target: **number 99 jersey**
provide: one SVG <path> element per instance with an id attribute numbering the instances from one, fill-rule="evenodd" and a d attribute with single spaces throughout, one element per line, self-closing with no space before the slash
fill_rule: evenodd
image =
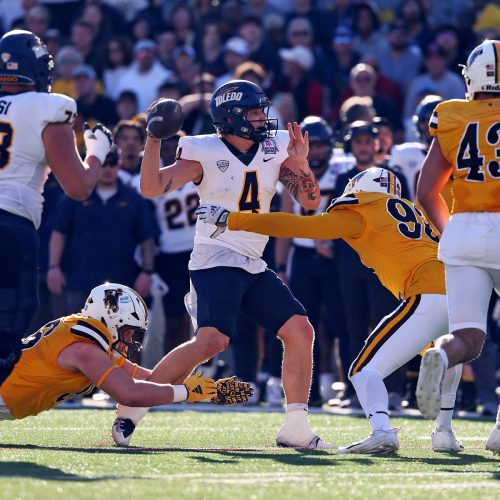
<path id="1" fill-rule="evenodd" d="M 467 212 L 500 212 L 500 98 L 484 100 L 451 100 L 438 104 L 429 122 L 429 130 L 431 135 L 438 138 L 441 148 L 446 159 L 453 167 L 453 177 L 452 186 L 453 202 L 452 213 Z"/>
<path id="2" fill-rule="evenodd" d="M 248 155 L 255 153 L 250 162 L 243 163 L 216 134 L 191 137 L 192 136 L 181 137 L 178 146 L 178 157 L 187 160 L 198 161 L 203 167 L 203 178 L 197 186 L 201 204 L 218 204 L 231 211 L 242 212 L 267 213 L 270 209 L 271 200 L 275 194 L 281 165 L 288 156 L 287 150 L 289 139 L 288 131 L 278 131 L 276 137 L 266 139 L 261 143 L 255 143 Z M 267 236 L 245 232 L 227 230 L 216 239 L 209 238 L 216 228 L 199 220 L 196 225 L 195 245 L 202 244 L 222 246 L 230 249 L 242 255 L 256 259 L 260 258 L 268 240 Z"/>
<path id="3" fill-rule="evenodd" d="M 32 221 L 37 229 L 40 224 L 43 200 L 42 191 L 48 172 L 47 163 L 42 135 L 44 128 L 51 123 L 67 123 L 72 124 L 76 115 L 76 103 L 72 98 L 59 94 L 52 94 L 29 91 L 16 94 L 10 94 L 0 95 L 0 208 L 7 211 L 26 218 Z"/>

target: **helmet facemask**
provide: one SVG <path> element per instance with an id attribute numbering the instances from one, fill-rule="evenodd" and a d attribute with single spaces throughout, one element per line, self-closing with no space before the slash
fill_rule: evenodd
<path id="1" fill-rule="evenodd" d="M 140 328 L 133 326 L 128 325 L 124 325 L 117 329 L 118 335 L 118 339 L 112 345 L 112 349 L 120 355 L 128 359 L 130 359 L 134 354 L 138 354 L 142 349 L 142 345 L 139 341 L 135 341 L 134 338 L 136 334 L 143 336 L 145 332 L 145 329 Z M 129 341 L 123 336 L 127 330 L 132 330 L 133 332 Z M 124 344 L 125 348 L 120 349 L 118 348 L 120 343 Z"/>

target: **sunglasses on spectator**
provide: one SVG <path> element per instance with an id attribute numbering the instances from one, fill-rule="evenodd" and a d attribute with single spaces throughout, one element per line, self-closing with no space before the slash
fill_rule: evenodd
<path id="1" fill-rule="evenodd" d="M 105 167 L 114 168 L 119 166 L 119 162 L 112 162 L 106 161 L 102 164 L 102 168 L 107 168 Z"/>
<path id="2" fill-rule="evenodd" d="M 290 33 L 291 36 L 310 36 L 311 34 L 312 33 L 306 30 L 301 30 L 303 31 L 295 31 Z"/>
<path id="3" fill-rule="evenodd" d="M 355 76 L 355 81 L 359 82 L 363 82 L 365 83 L 373 81 L 371 80 L 373 79 L 369 76 L 357 76 L 356 78 Z"/>

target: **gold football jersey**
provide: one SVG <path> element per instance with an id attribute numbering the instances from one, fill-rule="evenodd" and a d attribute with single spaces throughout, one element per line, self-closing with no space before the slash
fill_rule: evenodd
<path id="1" fill-rule="evenodd" d="M 433 136 L 438 138 L 444 156 L 453 167 L 453 179 L 452 188 L 453 202 L 452 213 L 465 212 L 500 212 L 500 98 L 486 100 L 449 100 L 437 105 L 429 123 L 429 131 Z"/>
<path id="2" fill-rule="evenodd" d="M 347 195 L 334 200 L 324 215 L 302 217 L 283 213 L 259 214 L 231 213 L 228 220 L 230 229 L 252 231 L 279 237 L 304 237 L 328 239 L 342 238 L 358 253 L 363 263 L 375 272 L 384 286 L 400 299 L 419 294 L 445 294 L 444 266 L 437 260 L 438 237 L 421 212 L 412 202 L 395 196 L 389 196 L 379 193 L 357 193 Z"/>
<path id="3" fill-rule="evenodd" d="M 23 353 L 12 373 L 0 388 L 0 394 L 13 416 L 18 419 L 37 414 L 53 407 L 59 403 L 76 395 L 90 392 L 95 387 L 84 374 L 69 371 L 59 366 L 57 359 L 60 353 L 71 344 L 78 342 L 96 343 L 111 356 L 112 339 L 110 333 L 102 323 L 94 319 L 75 314 L 52 321 L 30 336 L 23 340 Z"/>

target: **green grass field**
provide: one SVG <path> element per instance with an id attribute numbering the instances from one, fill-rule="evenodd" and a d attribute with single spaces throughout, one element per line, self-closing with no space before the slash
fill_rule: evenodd
<path id="1" fill-rule="evenodd" d="M 457 498 L 486 499 L 500 498 L 500 458 L 484 450 L 484 443 L 492 425 L 490 421 L 456 420 L 455 429 L 466 449 L 463 453 L 453 455 L 433 453 L 430 448 L 431 422 L 415 418 L 394 418 L 392 424 L 400 428 L 401 449 L 397 455 L 382 457 L 355 455 L 336 456 L 333 452 L 284 450 L 273 447 L 275 434 L 283 419 L 280 413 L 257 413 L 151 412 L 137 429 L 132 442 L 135 446 L 125 450 L 112 446 L 109 429 L 115 414 L 108 410 L 58 410 L 20 421 L 0 422 L 0 499 L 43 499 L 47 498 L 88 499 L 140 498 L 145 499 L 186 498 L 234 499 L 241 498 L 292 499 L 309 497 L 314 499 L 353 498 Z M 368 425 L 361 417 L 314 414 L 310 417 L 313 428 L 323 437 L 336 444 L 345 445 L 368 435 Z"/>

